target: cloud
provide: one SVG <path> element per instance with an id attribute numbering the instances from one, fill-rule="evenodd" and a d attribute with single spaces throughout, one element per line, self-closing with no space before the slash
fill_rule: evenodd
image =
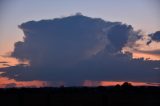
<path id="1" fill-rule="evenodd" d="M 150 34 L 150 35 L 152 39 L 153 40 L 159 42 L 160 42 L 160 31 L 158 31 L 152 34 Z"/>
<path id="2" fill-rule="evenodd" d="M 12 65 L 8 64 L 2 64 L 3 66 L 7 66 L 8 67 Z"/>
<path id="3" fill-rule="evenodd" d="M 149 34 L 145 36 L 146 38 L 141 39 L 141 44 L 136 47 L 135 45 L 134 50 L 141 53 L 143 53 L 153 55 L 160 56 L 160 31 L 156 31 L 155 33 Z M 145 43 L 142 43 L 143 42 Z"/>
<path id="4" fill-rule="evenodd" d="M 137 50 L 138 52 L 150 54 L 155 55 L 160 55 L 160 50 L 149 50 L 147 51 Z"/>
<path id="5" fill-rule="evenodd" d="M 29 21 L 18 26 L 23 30 L 24 34 L 24 41 L 19 41 L 15 43 L 15 48 L 11 56 L 16 58 L 21 61 L 28 60 L 30 63 L 30 67 L 22 64 L 6 68 L 0 69 L 5 72 L 2 76 L 16 79 L 21 81 L 22 80 L 26 81 L 31 80 L 38 80 L 64 82 L 68 85 L 78 85 L 84 81 L 87 80 L 99 81 L 104 80 L 129 80 L 138 81 L 155 82 L 159 82 L 159 72 L 153 70 L 155 67 L 159 66 L 160 62 L 158 61 L 146 61 L 142 59 L 132 59 L 132 53 L 121 53 L 122 49 L 127 45 L 131 46 L 137 40 L 141 38 L 138 32 L 134 31 L 132 26 L 130 25 L 123 24 L 119 22 L 113 22 L 105 21 L 101 19 L 97 18 L 92 18 L 78 14 L 78 15 L 61 18 L 57 18 L 52 20 Z"/>
<path id="6" fill-rule="evenodd" d="M 141 33 L 139 37 L 140 37 L 139 39 L 135 40 L 135 42 L 130 43 L 126 45 L 123 49 L 123 51 L 128 51 L 134 54 L 133 55 L 133 56 L 144 57 L 142 58 L 148 59 L 150 58 L 152 60 L 160 60 L 160 42 L 158 40 L 159 33 L 160 31 L 156 31 L 155 33 L 149 34 L 146 35 L 140 32 Z"/>
<path id="7" fill-rule="evenodd" d="M 0 61 L 0 64 L 7 64 L 9 62 L 4 61 Z"/>
<path id="8" fill-rule="evenodd" d="M 114 49 L 117 51 L 121 51 L 123 47 L 127 45 L 128 46 L 132 46 L 135 42 L 137 40 L 141 38 L 141 34 L 140 36 L 139 32 L 134 31 L 132 26 L 130 25 L 123 24 L 119 24 L 112 26 L 106 33 L 108 38 L 111 43 L 112 44 L 108 46 L 114 46 Z M 107 49 L 110 47 L 105 48 Z"/>
<path id="9" fill-rule="evenodd" d="M 160 31 L 156 31 L 155 33 L 149 34 L 150 40 L 147 42 L 147 46 L 148 45 L 154 41 L 156 42 L 160 42 Z"/>

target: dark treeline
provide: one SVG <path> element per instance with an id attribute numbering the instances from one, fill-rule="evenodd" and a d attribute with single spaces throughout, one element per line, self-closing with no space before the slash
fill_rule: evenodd
<path id="1" fill-rule="evenodd" d="M 138 87 L 134 87 L 130 85 L 121 85 L 123 86 L 116 85 L 118 86 L 110 87 L 105 87 L 101 86 L 97 87 L 64 87 L 54 88 L 50 87 L 40 88 L 12 88 L 0 89 L 0 106 L 160 106 L 160 87 L 156 87 L 150 86 L 148 87 L 144 86 Z"/>

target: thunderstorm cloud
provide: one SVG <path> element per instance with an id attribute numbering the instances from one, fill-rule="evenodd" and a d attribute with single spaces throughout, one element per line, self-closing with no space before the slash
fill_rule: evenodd
<path id="1" fill-rule="evenodd" d="M 63 81 L 69 85 L 77 85 L 81 84 L 85 80 L 92 80 L 96 81 L 107 80 L 122 80 L 135 81 L 156 82 L 160 81 L 159 77 L 160 71 L 155 71 L 154 68 L 160 66 L 160 61 L 155 61 L 140 59 L 132 59 L 132 53 L 123 53 L 122 50 L 126 45 L 134 43 L 137 40 L 141 38 L 141 35 L 133 29 L 131 25 L 124 24 L 120 22 L 113 22 L 105 21 L 99 18 L 92 18 L 78 14 L 78 15 L 60 18 L 56 18 L 51 20 L 31 21 L 23 23 L 18 27 L 23 30 L 24 34 L 24 40 L 16 42 L 14 50 L 11 55 L 11 56 L 16 58 L 22 61 L 28 60 L 31 65 L 27 66 L 22 64 L 19 65 L 1 69 L 6 73 L 1 74 L 3 76 L 16 79 L 22 81 L 36 80 L 53 81 Z M 159 41 L 159 35 L 156 33 L 151 36 L 154 41 Z"/>

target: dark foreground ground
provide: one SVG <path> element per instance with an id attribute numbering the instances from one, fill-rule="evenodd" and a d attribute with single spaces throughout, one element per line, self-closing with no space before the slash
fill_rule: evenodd
<path id="1" fill-rule="evenodd" d="M 18 88 L 4 89 L 0 89 L 0 106 L 160 106 L 160 87 L 126 87 L 118 86 L 116 87 L 90 87 L 92 88 L 86 87 L 70 87 L 50 88 Z"/>

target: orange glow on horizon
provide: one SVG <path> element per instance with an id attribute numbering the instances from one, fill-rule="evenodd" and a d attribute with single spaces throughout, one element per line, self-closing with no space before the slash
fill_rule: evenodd
<path id="1" fill-rule="evenodd" d="M 45 81 L 36 80 L 30 81 L 17 81 L 14 79 L 10 79 L 6 77 L 0 77 L 0 88 L 16 87 L 45 87 L 50 86 L 52 87 L 49 82 Z M 101 86 L 114 86 L 118 84 L 121 85 L 125 82 L 127 81 L 96 81 L 86 80 L 84 81 L 82 86 L 92 87 Z M 141 82 L 137 82 L 129 81 L 129 83 L 130 83 L 134 86 L 160 86 L 160 83 L 151 83 Z"/>
<path id="2" fill-rule="evenodd" d="M 127 81 L 96 81 L 86 80 L 83 82 L 83 86 L 91 87 L 94 86 L 114 86 L 118 84 L 121 85 L 125 82 Z M 152 86 L 150 85 L 154 86 L 158 86 L 160 84 L 158 83 L 151 83 L 141 82 L 137 82 L 129 81 L 129 83 L 130 83 L 134 86 Z"/>
<path id="3" fill-rule="evenodd" d="M 121 85 L 126 81 L 101 81 L 100 84 L 102 86 L 114 86 L 118 84 Z M 144 82 L 135 82 L 129 81 L 129 83 L 130 83 L 134 86 L 148 86 L 151 85 Z"/>
<path id="4" fill-rule="evenodd" d="M 14 79 L 10 79 L 6 77 L 0 77 L 0 88 L 5 88 L 14 86 L 15 87 L 41 87 L 48 86 L 48 83 L 44 81 L 35 80 L 31 81 L 17 81 Z"/>

